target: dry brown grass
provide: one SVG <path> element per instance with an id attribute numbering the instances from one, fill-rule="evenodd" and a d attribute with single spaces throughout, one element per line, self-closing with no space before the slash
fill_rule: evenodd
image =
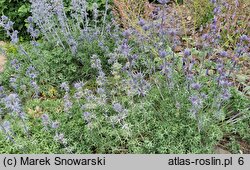
<path id="1" fill-rule="evenodd" d="M 139 18 L 142 17 L 147 19 L 153 10 L 153 6 L 147 1 L 149 0 L 115 0 L 113 1 L 114 5 L 113 8 L 113 12 L 117 22 L 123 26 L 125 28 L 132 27 L 130 26 L 134 27 L 135 23 L 137 23 Z"/>

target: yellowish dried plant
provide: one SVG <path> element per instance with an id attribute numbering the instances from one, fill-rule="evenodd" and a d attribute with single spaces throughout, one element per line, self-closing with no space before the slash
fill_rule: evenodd
<path id="1" fill-rule="evenodd" d="M 113 3 L 114 3 L 113 12 L 116 19 L 124 28 L 133 27 L 133 28 L 136 27 L 136 22 L 137 24 L 139 17 L 148 18 L 150 14 L 153 10 L 153 6 L 147 1 L 149 0 L 114 0 Z"/>

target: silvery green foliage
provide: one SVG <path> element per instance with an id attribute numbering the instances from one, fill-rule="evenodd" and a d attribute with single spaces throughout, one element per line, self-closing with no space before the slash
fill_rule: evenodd
<path id="1" fill-rule="evenodd" d="M 64 111 L 65 113 L 69 113 L 72 107 L 73 103 L 71 102 L 71 98 L 69 93 L 69 89 L 70 89 L 68 84 L 67 82 L 63 82 L 60 87 L 65 91 L 65 94 L 63 98 L 64 100 Z"/>
<path id="2" fill-rule="evenodd" d="M 86 1 L 87 0 L 72 0 L 71 3 L 72 9 L 71 13 L 71 17 L 77 22 L 78 30 L 79 30 L 83 29 L 81 27 L 82 24 L 84 26 L 84 30 L 87 31 L 89 22 L 87 10 L 87 5 L 88 5 Z"/>
<path id="3" fill-rule="evenodd" d="M 3 15 L 2 17 L 1 15 L 0 22 L 0 27 L 3 27 L 7 34 L 7 36 L 11 38 L 11 42 L 14 44 L 18 43 L 19 39 L 18 38 L 18 31 L 13 29 L 14 22 L 11 21 L 8 17 Z"/>
<path id="4" fill-rule="evenodd" d="M 98 6 L 95 2 L 93 5 L 93 15 L 95 24 L 90 24 L 90 20 L 88 16 L 87 8 L 88 4 L 86 0 L 72 0 L 70 9 L 70 16 L 66 15 L 65 8 L 62 0 L 30 0 L 31 4 L 31 9 L 33 21 L 39 29 L 42 34 L 49 42 L 56 43 L 56 45 L 60 45 L 64 48 L 70 48 L 73 55 L 76 55 L 77 53 L 79 42 L 84 39 L 90 41 L 95 37 L 100 36 L 101 32 L 100 28 L 97 26 L 99 13 Z M 104 19 L 107 14 L 105 12 Z"/>
<path id="5" fill-rule="evenodd" d="M 60 126 L 60 122 L 56 121 L 52 121 L 49 116 L 49 115 L 45 113 L 41 115 L 41 118 L 44 128 L 46 131 L 53 130 L 55 131 L 54 139 L 55 141 L 60 143 L 64 145 L 65 148 L 67 148 L 67 140 L 68 139 L 64 138 L 64 134 L 63 133 L 59 133 L 58 130 Z"/>
<path id="6" fill-rule="evenodd" d="M 22 124 L 24 132 L 25 132 L 27 136 L 29 136 L 29 132 L 27 124 L 27 117 L 24 111 L 21 103 L 21 99 L 19 98 L 18 94 L 14 93 L 11 93 L 7 95 L 5 94 L 1 96 L 1 100 L 0 103 L 4 105 L 3 110 L 0 110 L 1 116 L 3 113 L 3 115 L 7 114 L 15 120 L 15 121 L 20 120 Z M 11 130 L 11 124 L 9 121 L 5 121 L 3 125 L 1 125 L 2 130 L 6 135 L 7 138 L 13 142 L 14 142 L 14 134 Z"/>
<path id="7" fill-rule="evenodd" d="M 97 29 L 98 19 L 99 13 L 98 8 L 98 4 L 97 3 L 93 3 L 93 19 L 95 23 L 95 29 Z"/>
<path id="8" fill-rule="evenodd" d="M 91 67 L 95 69 L 97 69 L 98 73 L 98 75 L 96 79 L 96 82 L 98 86 L 96 91 L 99 97 L 98 96 L 97 100 L 100 105 L 105 105 L 106 103 L 107 97 L 106 92 L 105 88 L 106 90 L 106 85 L 107 79 L 106 81 L 106 76 L 102 68 L 101 61 L 97 55 L 93 55 L 91 58 Z"/>
<path id="9" fill-rule="evenodd" d="M 0 129 L 5 135 L 7 139 L 8 140 L 12 141 L 13 143 L 14 141 L 13 137 L 14 135 L 11 129 L 11 123 L 9 121 L 5 121 L 1 124 L 0 122 Z"/>
<path id="10" fill-rule="evenodd" d="M 62 42 L 66 40 L 67 44 L 68 45 L 69 45 L 72 51 L 76 49 L 75 44 L 71 34 L 71 30 L 68 23 L 68 19 L 67 18 L 64 10 L 63 1 L 61 0 L 30 0 L 31 4 L 31 8 L 32 16 L 34 22 L 39 28 L 43 35 L 48 41 L 52 41 L 57 43 L 61 45 L 61 46 L 65 48 L 65 44 Z"/>
<path id="11" fill-rule="evenodd" d="M 132 73 L 131 76 L 130 85 L 131 83 L 130 88 L 128 94 L 132 94 L 142 96 L 147 96 L 145 95 L 149 92 L 151 85 L 150 87 L 150 83 L 146 80 L 145 79 L 145 75 L 144 77 L 143 73 L 138 72 L 140 73 Z"/>
<path id="12" fill-rule="evenodd" d="M 117 115 L 111 116 L 110 119 L 111 123 L 114 128 L 115 124 L 119 124 L 123 126 L 125 124 L 124 120 L 128 115 L 128 110 L 123 108 L 123 106 L 119 103 L 114 103 L 113 106 L 114 111 L 118 114 Z"/>

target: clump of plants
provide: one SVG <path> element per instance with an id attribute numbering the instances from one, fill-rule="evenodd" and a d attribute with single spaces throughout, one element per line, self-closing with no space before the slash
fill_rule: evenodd
<path id="1" fill-rule="evenodd" d="M 32 39 L 31 44 L 25 45 L 19 43 L 18 32 L 14 30 L 8 17 L 2 15 L 0 24 L 5 29 L 15 48 L 15 53 L 9 52 L 11 60 L 8 61 L 8 68 L 1 77 L 2 85 L 0 91 L 1 101 L 0 138 L 1 152 L 6 153 L 212 153 L 214 147 L 230 126 L 234 127 L 235 121 L 242 122 L 249 120 L 248 109 L 249 101 L 244 99 L 244 104 L 235 107 L 231 103 L 238 94 L 243 98 L 235 89 L 230 77 L 237 72 L 237 60 L 248 52 L 242 50 L 239 54 L 236 50 L 232 59 L 226 50 L 217 49 L 219 32 L 212 32 L 204 38 L 204 43 L 201 49 L 187 48 L 180 53 L 175 53 L 173 49 L 178 43 L 177 30 L 173 29 L 169 30 L 164 29 L 165 19 L 165 11 L 155 16 L 162 22 L 158 23 L 149 22 L 139 16 L 136 21 L 136 27 L 121 28 L 114 20 L 108 20 L 107 14 L 108 8 L 108 0 L 104 11 L 99 11 L 96 3 L 93 9 L 93 19 L 89 19 L 85 0 L 71 0 L 70 16 L 67 15 L 62 0 L 31 0 L 31 7 L 32 15 L 28 19 L 28 30 Z M 242 34 L 240 48 L 246 48 L 249 37 Z M 230 113 L 232 109 L 240 113 L 240 117 Z M 163 5 L 167 5 L 168 1 L 158 1 Z M 216 59 L 207 56 L 218 55 Z M 99 13 L 105 14 L 102 18 Z"/>
<path id="2" fill-rule="evenodd" d="M 113 12 L 116 19 L 118 23 L 122 26 L 126 28 L 131 27 L 135 27 L 137 21 L 139 17 L 148 18 L 152 12 L 154 8 L 148 1 L 149 0 L 131 0 L 133 1 L 124 0 L 118 1 L 120 0 L 114 0 L 113 3 L 114 3 Z"/>
<path id="3" fill-rule="evenodd" d="M 27 37 L 26 29 L 25 24 L 25 20 L 30 14 L 30 5 L 28 0 L 10 0 L 12 1 L 6 0 L 1 0 L 0 3 L 0 11 L 1 15 L 7 15 L 14 23 L 15 21 L 15 26 L 14 24 L 15 29 L 18 29 L 20 33 L 19 36 L 22 36 L 22 39 L 26 39 Z M 0 40 L 3 40 L 7 38 L 4 30 L 2 29 L 0 29 Z"/>
<path id="4" fill-rule="evenodd" d="M 192 12 L 192 16 L 194 25 L 194 29 L 198 29 L 202 26 L 206 25 L 212 19 L 213 15 L 213 8 L 214 8 L 213 4 L 211 0 L 205 0 L 201 1 L 197 0 L 191 0 L 193 1 L 189 1 L 185 2 L 185 6 L 186 5 L 190 8 Z"/>

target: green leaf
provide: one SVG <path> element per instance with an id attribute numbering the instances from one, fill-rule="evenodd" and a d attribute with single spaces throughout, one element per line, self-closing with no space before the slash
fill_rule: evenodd
<path id="1" fill-rule="evenodd" d="M 30 9 L 29 5 L 25 4 L 21 6 L 18 10 L 18 15 L 21 16 L 24 14 L 28 13 Z"/>

